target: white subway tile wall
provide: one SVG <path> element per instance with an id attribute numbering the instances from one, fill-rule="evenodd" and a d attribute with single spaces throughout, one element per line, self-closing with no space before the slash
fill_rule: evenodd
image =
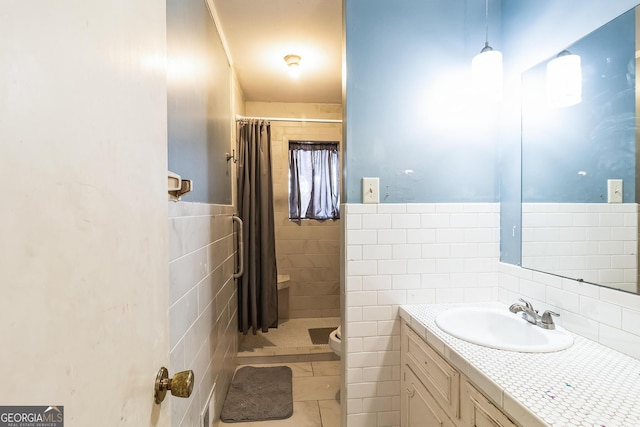
<path id="1" fill-rule="evenodd" d="M 564 276 L 580 278 L 589 282 L 610 284 L 614 288 L 636 291 L 638 274 L 637 262 L 638 218 L 638 205 L 634 203 L 616 204 L 594 203 L 522 203 L 522 265 L 542 271 L 552 271 Z"/>
<path id="2" fill-rule="evenodd" d="M 531 301 L 538 310 L 552 310 L 562 314 L 555 322 L 575 333 L 640 360 L 640 295 L 619 291 L 605 287 L 597 286 L 521 268 L 513 265 L 500 263 L 500 284 L 499 301 L 510 304 L 522 297 Z"/>
<path id="3" fill-rule="evenodd" d="M 213 409 L 209 420 L 217 420 L 236 365 L 237 344 L 237 294 L 233 278 L 234 248 L 232 221 L 233 207 L 183 202 L 175 203 L 169 202 L 169 235 L 170 305 L 169 311 L 170 333 L 170 374 L 191 368 L 195 375 L 195 386 L 191 399 L 170 399 L 172 407 L 172 427 L 199 427 L 201 414 L 206 407 Z M 214 402 L 208 403 L 211 395 Z"/>
<path id="4" fill-rule="evenodd" d="M 399 426 L 400 397 L 399 330 L 398 306 L 403 304 L 499 301 L 509 305 L 521 297 L 531 300 L 537 309 L 551 309 L 561 314 L 558 323 L 571 331 L 633 357 L 640 358 L 640 296 L 546 274 L 499 262 L 499 203 L 473 204 L 396 204 L 374 205 L 348 204 L 343 207 L 343 230 L 345 238 L 344 319 L 343 336 L 346 340 L 344 361 L 346 370 L 344 403 L 349 427 Z M 593 220 L 588 214 L 573 221 L 587 223 Z M 635 222 L 626 215 L 626 225 Z M 607 221 L 617 221 L 607 216 Z"/>
<path id="5" fill-rule="evenodd" d="M 404 304 L 488 301 L 498 300 L 499 204 L 481 204 L 384 204 L 372 205 L 350 204 L 343 205 L 343 223 L 345 239 L 345 329 L 342 334 L 346 339 L 345 366 L 346 372 L 346 412 L 349 427 L 396 426 L 400 425 L 400 351 L 398 306 Z"/>

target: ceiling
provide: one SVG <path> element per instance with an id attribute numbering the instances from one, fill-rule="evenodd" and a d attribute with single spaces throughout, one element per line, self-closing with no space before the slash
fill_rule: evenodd
<path id="1" fill-rule="evenodd" d="M 324 103 L 342 103 L 342 0 L 212 0 L 230 53 L 233 66 L 246 101 Z M 291 78 L 283 57 L 289 54 L 295 54 L 301 57 L 298 78 Z"/>

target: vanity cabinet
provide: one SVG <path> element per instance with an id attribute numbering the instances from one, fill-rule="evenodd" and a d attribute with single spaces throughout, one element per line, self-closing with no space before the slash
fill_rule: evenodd
<path id="1" fill-rule="evenodd" d="M 403 392 L 404 394 L 401 398 L 402 403 L 401 416 L 401 423 L 402 427 L 422 427 L 426 426 L 451 427 L 456 427 L 456 424 L 451 420 L 411 369 L 404 369 L 402 373 L 403 377 Z"/>
<path id="2" fill-rule="evenodd" d="M 462 390 L 462 407 L 461 411 L 462 415 L 462 426 L 473 426 L 516 427 L 516 425 L 467 380 L 465 378 Z"/>
<path id="3" fill-rule="evenodd" d="M 430 426 L 476 427 L 518 427 L 471 383 L 468 378 L 451 365 L 432 347 L 403 321 L 401 333 L 401 385 L 402 389 L 401 400 L 401 427 Z"/>

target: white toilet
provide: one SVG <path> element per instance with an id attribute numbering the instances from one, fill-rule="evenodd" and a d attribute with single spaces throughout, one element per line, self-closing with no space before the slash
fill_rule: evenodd
<path id="1" fill-rule="evenodd" d="M 329 336 L 329 344 L 331 348 L 337 355 L 341 357 L 342 355 L 341 329 L 340 325 L 336 330 L 332 331 Z"/>

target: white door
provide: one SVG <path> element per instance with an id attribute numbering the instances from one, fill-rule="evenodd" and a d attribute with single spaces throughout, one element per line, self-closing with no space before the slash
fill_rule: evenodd
<path id="1" fill-rule="evenodd" d="M 66 426 L 169 426 L 171 396 L 160 406 L 153 402 L 153 384 L 158 368 L 169 365 L 166 171 L 167 167 L 165 49 L 165 2 L 156 0 L 69 0 L 5 1 L 0 6 L 0 364 L 3 374 L 0 405 L 63 405 Z"/>

